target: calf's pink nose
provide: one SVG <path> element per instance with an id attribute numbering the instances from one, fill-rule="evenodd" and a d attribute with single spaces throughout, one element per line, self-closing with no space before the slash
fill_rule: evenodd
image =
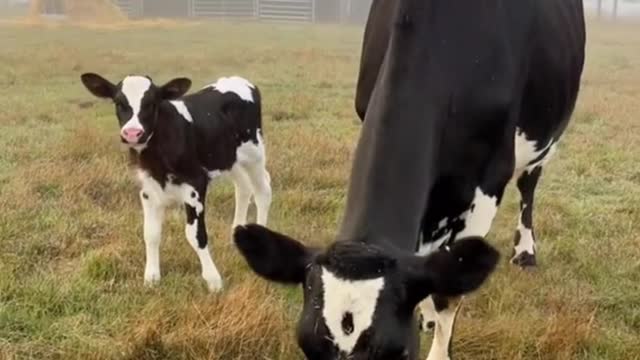
<path id="1" fill-rule="evenodd" d="M 125 128 L 121 130 L 121 135 L 126 141 L 130 142 L 134 142 L 138 141 L 143 134 L 144 132 L 142 129 L 138 128 Z"/>

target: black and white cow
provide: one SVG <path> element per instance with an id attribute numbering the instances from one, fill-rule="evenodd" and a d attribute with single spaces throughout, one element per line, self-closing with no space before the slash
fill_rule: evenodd
<path id="1" fill-rule="evenodd" d="M 182 204 L 186 212 L 186 238 L 200 259 L 203 277 L 211 291 L 222 289 L 222 279 L 210 255 L 205 220 L 205 204 L 207 188 L 211 180 L 221 175 L 230 175 L 235 185 L 235 211 L 233 227 L 246 223 L 249 203 L 253 195 L 257 209 L 257 224 L 266 225 L 272 196 L 269 173 L 266 169 L 266 157 L 261 125 L 261 96 L 258 88 L 245 79 L 236 76 L 218 79 L 217 82 L 189 95 L 185 95 L 191 87 L 191 79 L 176 78 L 161 86 L 155 85 L 150 77 L 132 75 L 115 84 L 94 73 L 86 73 L 81 76 L 82 83 L 95 96 L 113 100 L 120 127 L 120 138 L 129 150 L 137 166 L 137 175 L 141 188 L 140 195 L 144 216 L 144 236 L 146 251 L 145 283 L 150 285 L 160 280 L 159 249 L 165 208 L 174 203 Z"/>
<path id="2" fill-rule="evenodd" d="M 363 124 L 354 159 L 343 222 L 337 238 L 351 241 L 332 245 L 322 256 L 294 241 L 255 226 L 237 229 L 236 243 L 255 272 L 271 280 L 304 284 L 305 303 L 298 329 L 299 342 L 309 359 L 415 359 L 410 318 L 415 302 L 402 300 L 432 295 L 426 303 L 434 310 L 435 332 L 428 360 L 450 359 L 453 329 L 461 298 L 456 296 L 476 287 L 489 272 L 495 256 L 477 240 L 487 235 L 507 185 L 514 176 L 523 198 L 512 263 L 522 266 L 535 266 L 536 247 L 532 227 L 533 192 L 542 170 L 567 126 L 577 100 L 584 63 L 585 39 L 584 11 L 581 0 L 494 0 L 472 1 L 444 0 L 374 0 L 366 26 L 355 106 Z M 460 276 L 462 266 L 464 279 L 476 275 L 474 286 L 462 286 L 453 291 L 445 287 Z M 427 272 L 426 281 L 416 282 L 402 268 Z M 447 260 L 446 247 L 466 266 Z M 409 255 L 416 251 L 427 259 L 417 260 Z"/>

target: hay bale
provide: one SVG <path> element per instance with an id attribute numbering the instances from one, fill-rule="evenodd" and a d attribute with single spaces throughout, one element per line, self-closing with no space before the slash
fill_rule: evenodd
<path id="1" fill-rule="evenodd" d="M 118 22 L 125 21 L 126 17 L 119 8 L 110 0 L 31 0 L 30 13 L 32 17 L 40 17 L 44 14 L 54 11 L 58 13 L 62 13 L 68 20 L 82 22 L 86 21 L 97 22 Z"/>

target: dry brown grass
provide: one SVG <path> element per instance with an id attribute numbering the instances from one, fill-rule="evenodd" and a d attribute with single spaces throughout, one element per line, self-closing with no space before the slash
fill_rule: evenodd
<path id="1" fill-rule="evenodd" d="M 267 354 L 287 354 L 295 350 L 291 341 L 273 341 L 273 334 L 290 333 L 290 319 L 286 316 L 287 312 L 285 308 L 267 285 L 262 283 L 256 284 L 246 283 L 230 289 L 224 297 L 216 297 L 204 302 L 189 300 L 167 313 L 161 302 L 152 305 L 132 323 L 130 332 L 124 335 L 122 340 L 126 347 L 126 359 L 175 358 L 193 358 L 218 359 L 224 357 L 232 359 L 251 359 L 260 358 L 256 351 Z"/>

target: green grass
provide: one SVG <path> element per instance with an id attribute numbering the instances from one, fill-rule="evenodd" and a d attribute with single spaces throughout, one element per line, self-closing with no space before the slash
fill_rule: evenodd
<path id="1" fill-rule="evenodd" d="M 129 73 L 146 73 L 160 83 L 176 76 L 191 76 L 197 89 L 223 75 L 240 74 L 257 83 L 262 89 L 269 168 L 275 191 L 269 226 L 313 244 L 331 242 L 343 209 L 351 156 L 360 126 L 352 106 L 363 29 L 344 27 L 217 23 L 127 28 L 40 27 L 13 25 L 0 25 L 0 86 L 4 89 L 0 101 L 0 359 L 300 359 L 293 335 L 300 304 L 299 291 L 269 284 L 252 275 L 229 241 L 234 196 L 229 182 L 220 183 L 208 196 L 208 226 L 213 242 L 213 256 L 227 283 L 223 294 L 209 295 L 200 277 L 198 259 L 183 237 L 183 211 L 172 211 L 165 224 L 161 256 L 163 280 L 157 288 L 143 288 L 144 247 L 142 239 L 142 217 L 135 184 L 118 143 L 117 126 L 111 106 L 90 96 L 78 81 L 81 72 L 94 71 L 116 80 Z M 454 344 L 459 359 L 640 359 L 640 134 L 638 93 L 640 89 L 640 41 L 638 27 L 590 24 L 587 68 L 575 117 L 554 160 L 548 165 L 537 194 L 535 222 L 540 243 L 539 270 L 525 274 L 506 264 L 516 223 L 518 195 L 511 184 L 489 237 L 503 255 L 503 262 L 486 286 L 465 301 Z"/>

